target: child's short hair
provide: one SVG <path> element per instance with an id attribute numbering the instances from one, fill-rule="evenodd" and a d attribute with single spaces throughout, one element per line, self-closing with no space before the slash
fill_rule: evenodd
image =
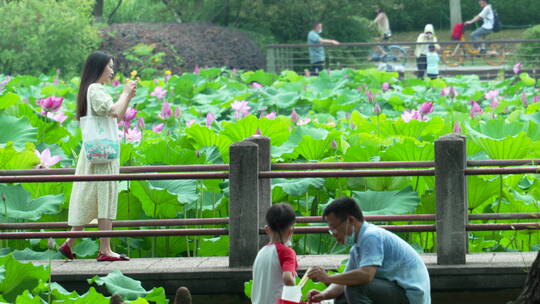
<path id="1" fill-rule="evenodd" d="M 428 50 L 431 52 L 433 52 L 435 49 L 435 45 L 431 44 L 428 46 Z"/>
<path id="2" fill-rule="evenodd" d="M 279 203 L 271 206 L 268 210 L 265 217 L 267 224 L 272 231 L 279 232 L 291 227 L 295 222 L 296 217 L 294 211 L 290 205 L 286 203 Z"/>

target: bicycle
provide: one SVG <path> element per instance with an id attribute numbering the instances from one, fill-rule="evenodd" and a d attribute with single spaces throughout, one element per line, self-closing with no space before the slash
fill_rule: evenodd
<path id="1" fill-rule="evenodd" d="M 405 49 L 397 45 L 386 45 L 378 46 L 374 46 L 383 52 L 383 53 L 376 51 L 372 49 L 369 56 L 369 61 L 374 61 L 376 62 L 381 61 L 384 63 L 392 63 L 399 64 L 405 66 L 407 59 L 407 53 Z M 391 37 L 386 35 L 384 40 L 387 41 Z"/>
<path id="2" fill-rule="evenodd" d="M 442 52 L 441 58 L 442 62 L 449 66 L 454 67 L 463 65 L 467 57 L 482 57 L 487 64 L 493 66 L 498 66 L 504 64 L 506 59 L 504 46 L 496 43 L 487 43 L 483 52 L 475 48 L 473 44 L 465 43 L 467 44 L 446 45 Z M 455 26 L 453 33 L 452 40 L 459 41 L 464 41 L 464 24 L 459 24 Z M 474 42 L 478 44 L 482 42 Z"/>

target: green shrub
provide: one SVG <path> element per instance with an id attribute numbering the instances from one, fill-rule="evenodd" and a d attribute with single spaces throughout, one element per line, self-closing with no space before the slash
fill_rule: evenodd
<path id="1" fill-rule="evenodd" d="M 521 44 L 519 50 L 519 55 L 520 59 L 524 65 L 538 67 L 540 60 L 540 43 L 529 43 Z M 523 39 L 528 40 L 540 40 L 540 25 L 531 28 L 525 31 L 523 35 Z"/>
<path id="2" fill-rule="evenodd" d="M 88 54 L 98 47 L 100 41 L 98 28 L 92 25 L 92 18 L 91 14 L 94 0 L 66 0 L 62 1 L 46 0 L 25 0 L 23 1 L 11 1 L 0 5 L 0 70 L 6 74 L 35 74 L 46 73 L 58 68 L 68 75 L 79 73 L 82 64 Z"/>

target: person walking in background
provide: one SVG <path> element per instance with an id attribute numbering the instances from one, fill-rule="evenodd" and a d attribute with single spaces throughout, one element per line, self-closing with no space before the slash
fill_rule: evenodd
<path id="1" fill-rule="evenodd" d="M 429 43 L 433 44 L 438 52 L 440 46 L 436 42 L 438 41 L 434 31 L 434 28 L 432 24 L 427 24 L 424 29 L 424 32 L 419 35 L 416 42 L 424 44 L 416 44 L 415 54 L 417 66 L 417 78 L 423 78 L 427 67 L 427 59 L 428 49 Z"/>
<path id="2" fill-rule="evenodd" d="M 392 33 L 391 33 L 389 21 L 388 17 L 381 7 L 377 5 L 375 10 L 377 15 L 373 21 L 373 22 L 377 24 L 378 31 L 380 36 L 381 40 L 387 40 L 391 37 Z"/>
<path id="3" fill-rule="evenodd" d="M 309 55 L 311 67 L 311 75 L 318 75 L 318 73 L 324 69 L 325 55 L 325 51 L 323 46 L 310 46 L 309 49 Z M 309 45 L 316 44 L 330 44 L 337 45 L 340 43 L 338 41 L 329 39 L 323 39 L 320 35 L 323 30 L 323 26 L 321 22 L 314 22 L 312 29 L 308 34 L 307 38 L 307 42 Z"/>
<path id="4" fill-rule="evenodd" d="M 427 75 L 430 79 L 434 79 L 438 78 L 439 74 L 439 63 L 440 59 L 435 47 L 435 45 L 431 44 L 428 48 L 428 53 L 426 58 L 427 62 L 427 67 L 426 71 Z"/>
<path id="5" fill-rule="evenodd" d="M 89 55 L 83 68 L 77 100 L 76 116 L 78 120 L 82 117 L 89 115 L 96 116 L 108 116 L 118 119 L 123 118 L 129 103 L 136 93 L 136 81 L 128 81 L 125 86 L 117 102 L 113 102 L 113 99 L 104 85 L 110 83 L 114 74 L 114 64 L 113 57 L 109 54 L 98 51 Z M 72 231 L 83 231 L 83 226 L 88 224 L 97 217 L 99 230 L 112 230 L 112 220 L 116 218 L 117 211 L 118 181 L 101 181 L 99 182 L 74 182 L 70 200 L 68 216 L 68 225 L 72 227 Z M 120 165 L 118 158 L 109 163 L 99 164 L 91 163 L 87 158 L 85 149 L 81 148 L 77 163 L 75 175 L 118 174 Z M 126 256 L 118 254 L 112 251 L 109 238 L 100 238 L 99 253 L 96 261 L 113 261 L 130 260 Z M 59 249 L 65 257 L 71 259 L 76 258 L 71 249 L 75 240 L 69 237 Z"/>
<path id="6" fill-rule="evenodd" d="M 329 299 L 333 299 L 345 294 L 349 304 L 373 303 L 396 304 L 431 304 L 430 279 L 427 268 L 418 253 L 405 241 L 393 233 L 365 221 L 360 207 L 352 198 L 342 197 L 331 202 L 325 209 L 323 213 L 323 219 L 328 223 L 329 231 L 338 243 L 351 246 L 349 258 L 345 272 L 329 275 L 322 267 L 315 267 L 308 271 L 308 277 L 329 285 L 324 291 L 314 290 L 309 291 L 308 297 L 311 302 L 318 302 Z"/>
<path id="7" fill-rule="evenodd" d="M 493 31 L 494 21 L 494 14 L 492 8 L 493 7 L 489 4 L 489 0 L 480 0 L 479 4 L 482 10 L 479 14 L 472 19 L 463 24 L 469 25 L 477 22 L 482 19 L 483 23 L 481 27 L 472 32 L 471 37 L 472 41 L 478 41 L 484 37 L 488 35 Z M 481 46 L 480 53 L 485 53 L 485 48 Z M 477 47 L 477 44 L 474 46 Z"/>
<path id="8" fill-rule="evenodd" d="M 281 297 L 284 285 L 291 286 L 295 285 L 296 270 L 298 266 L 295 251 L 289 247 L 292 238 L 295 220 L 295 213 L 292 207 L 286 203 L 279 203 L 271 206 L 268 210 L 265 217 L 267 223 L 265 230 L 270 239 L 269 244 L 265 245 L 257 254 L 253 267 L 253 284 L 251 298 L 253 304 L 275 304 Z"/>

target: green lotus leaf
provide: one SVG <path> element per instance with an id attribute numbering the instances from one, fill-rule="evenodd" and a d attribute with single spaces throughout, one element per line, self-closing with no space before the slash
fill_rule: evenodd
<path id="1" fill-rule="evenodd" d="M 320 189 L 324 184 L 324 178 L 312 178 L 292 179 L 276 178 L 272 180 L 272 187 L 273 191 L 277 188 L 281 188 L 285 193 L 291 196 L 300 196 L 305 195 L 308 191 L 311 186 L 314 189 Z"/>
<path id="2" fill-rule="evenodd" d="M 299 98 L 300 97 L 298 93 L 299 92 L 280 92 L 275 95 L 270 95 L 269 97 L 268 104 L 272 106 L 275 106 L 280 109 L 289 109 L 293 107 Z"/>
<path id="3" fill-rule="evenodd" d="M 81 239 L 83 240 L 77 242 L 73 247 L 73 251 L 78 257 L 82 257 L 93 256 L 98 252 L 99 246 L 96 241 L 88 238 Z"/>
<path id="4" fill-rule="evenodd" d="M 21 117 L 25 117 L 30 122 L 33 127 L 37 128 L 38 131 L 37 136 L 39 142 L 49 144 L 51 145 L 59 143 L 61 139 L 69 136 L 70 134 L 67 130 L 62 124 L 40 114 L 33 108 L 30 105 L 22 103 L 18 105 L 18 113 Z"/>
<path id="5" fill-rule="evenodd" d="M 476 208 L 499 193 L 499 184 L 495 182 L 491 181 L 487 181 L 479 176 L 468 176 L 467 179 L 468 205 L 468 209 L 472 210 Z"/>
<path id="6" fill-rule="evenodd" d="M 381 159 L 384 161 L 434 161 L 434 148 L 432 143 L 424 142 L 420 142 L 410 138 L 404 138 L 402 142 L 398 142 L 389 147 L 386 151 L 381 154 Z"/>
<path id="7" fill-rule="evenodd" d="M 40 280 L 43 281 L 47 281 L 49 277 L 49 270 L 44 266 L 35 266 L 31 263 L 21 263 L 14 258 L 12 254 L 10 254 L 0 258 L 0 264 L 5 268 L 4 279 L 0 283 L 0 294 L 7 300 L 11 302 L 15 302 L 16 297 L 21 294 L 26 290 L 31 290 L 38 286 Z"/>
<path id="8" fill-rule="evenodd" d="M 63 257 L 61 253 L 60 255 L 60 252 L 56 250 L 51 250 L 49 249 L 45 251 L 35 251 L 29 248 L 25 248 L 24 250 L 14 250 L 12 253 L 14 258 L 18 260 L 41 260 L 58 259 L 62 259 Z"/>
<path id="9" fill-rule="evenodd" d="M 15 146 L 20 147 L 24 147 L 25 143 L 30 142 L 36 142 L 37 129 L 30 124 L 27 119 L 23 118 L 17 118 L 12 116 L 8 116 L 0 114 L 0 124 L 4 130 L 9 130 L 9 132 L 0 132 L 0 147 L 2 147 L 9 142 L 13 142 Z"/>
<path id="10" fill-rule="evenodd" d="M 352 191 L 352 196 L 358 203 L 364 215 L 389 215 L 414 213 L 418 206 L 420 199 L 415 191 L 410 186 L 399 191 L 386 191 L 382 192 L 374 191 L 368 191 L 364 192 Z"/>
<path id="11" fill-rule="evenodd" d="M 233 142 L 226 136 L 222 135 L 218 135 L 213 131 L 208 128 L 201 126 L 197 124 L 193 124 L 192 126 L 186 129 L 186 135 L 191 138 L 195 141 L 195 148 L 199 149 L 205 147 L 216 146 L 219 150 L 221 154 L 224 161 L 228 161 L 229 157 L 228 153 L 229 147 Z M 253 132 L 250 136 L 254 134 Z"/>
<path id="12" fill-rule="evenodd" d="M 24 290 L 24 292 L 16 297 L 16 301 L 15 302 L 19 304 L 40 304 L 44 303 L 41 301 L 43 301 L 39 296 L 35 296 L 30 293 L 30 291 L 26 290 Z"/>
<path id="13" fill-rule="evenodd" d="M 171 165 L 194 164 L 200 163 L 201 159 L 197 157 L 196 151 L 192 149 L 180 149 L 175 143 L 163 140 L 155 142 L 142 142 L 139 148 L 145 164 L 158 164 Z"/>
<path id="14" fill-rule="evenodd" d="M 257 82 L 265 86 L 269 86 L 273 83 L 276 78 L 276 74 L 268 73 L 262 70 L 258 70 L 256 71 L 248 71 L 242 74 L 241 77 L 244 82 L 249 83 L 253 82 Z"/>
<path id="15" fill-rule="evenodd" d="M 295 152 L 299 154 L 307 160 L 311 161 L 315 161 L 323 159 L 328 155 L 329 151 L 332 147 L 332 138 L 329 137 L 323 140 L 317 140 L 306 136 L 299 142 Z"/>
<path id="16" fill-rule="evenodd" d="M 20 97 L 18 95 L 11 92 L 9 92 L 0 96 L 0 110 L 7 108 L 16 104 L 20 101 Z"/>
<path id="17" fill-rule="evenodd" d="M 110 294 L 116 294 L 128 300 L 134 300 L 140 297 L 146 297 L 147 295 L 151 295 L 153 301 L 159 304 L 166 303 L 167 302 L 163 288 L 153 288 L 152 290 L 148 291 L 143 288 L 140 281 L 135 280 L 126 276 L 119 270 L 115 269 L 106 276 L 104 277 L 95 276 L 87 281 L 90 284 L 95 284 L 99 286 L 105 286 L 107 290 Z"/>
<path id="18" fill-rule="evenodd" d="M 197 190 L 198 182 L 197 180 L 150 180 L 149 183 L 152 189 L 161 190 L 166 190 L 171 194 L 176 195 L 178 202 L 183 204 L 188 203 L 193 203 L 199 199 L 199 195 Z"/>
<path id="19" fill-rule="evenodd" d="M 271 140 L 272 145 L 280 145 L 286 141 L 289 135 L 288 122 L 286 118 L 282 117 L 278 117 L 274 120 L 270 120 L 266 118 L 257 119 L 254 115 L 249 115 L 235 123 L 223 122 L 224 129 L 221 134 L 227 136 L 231 142 L 239 142 L 256 134 L 259 129 L 261 135 L 269 137 Z"/>
<path id="20" fill-rule="evenodd" d="M 4 148 L 0 147 L 0 169 L 4 170 L 21 169 L 29 169 L 33 168 L 41 162 L 34 152 L 35 148 L 32 144 L 27 143 L 22 151 L 18 151 L 13 147 L 13 143 L 8 143 Z"/>
<path id="21" fill-rule="evenodd" d="M 487 137 L 472 137 L 472 140 L 481 147 L 484 152 L 492 159 L 522 159 L 528 157 L 529 154 L 534 152 L 532 139 L 528 137 L 526 133 L 523 132 L 516 136 L 508 137 L 501 139 L 494 139 Z"/>
<path id="22" fill-rule="evenodd" d="M 152 187 L 148 181 L 133 181 L 131 184 L 131 191 L 139 200 L 146 216 L 154 218 L 175 218 L 179 212 L 183 209 L 181 204 L 178 201 L 176 195 L 170 194 L 166 189 L 158 190 Z"/>
<path id="23" fill-rule="evenodd" d="M 391 177 L 373 177 L 365 178 L 367 187 L 371 190 L 376 191 L 389 191 L 402 189 L 409 185 L 411 181 L 411 177 L 404 177 L 395 176 Z"/>
<path id="24" fill-rule="evenodd" d="M 0 193 L 5 194 L 7 199 L 4 206 L 4 202 L 0 202 L 0 213 L 2 216 L 14 219 L 36 221 L 44 214 L 56 214 L 60 212 L 61 205 L 64 201 L 64 194 L 54 195 L 48 195 L 32 199 L 28 191 L 25 190 L 21 185 L 11 186 L 3 184 L 0 184 Z"/>
<path id="25" fill-rule="evenodd" d="M 219 236 L 214 238 L 203 238 L 202 241 L 203 245 L 198 252 L 200 256 L 227 256 L 229 252 L 229 236 Z"/>

